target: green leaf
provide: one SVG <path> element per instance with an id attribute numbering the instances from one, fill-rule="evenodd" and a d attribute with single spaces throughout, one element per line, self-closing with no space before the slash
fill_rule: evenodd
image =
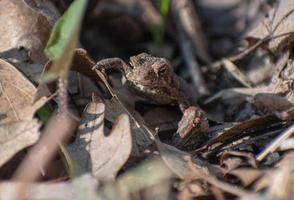
<path id="1" fill-rule="evenodd" d="M 160 13 L 165 20 L 167 16 L 169 11 L 170 4 L 170 0 L 160 0 Z"/>
<path id="2" fill-rule="evenodd" d="M 80 27 L 83 15 L 87 4 L 87 0 L 75 0 L 64 14 L 56 23 L 53 29 L 46 47 L 45 49 L 45 53 L 49 59 L 53 60 L 54 62 L 49 71 L 42 77 L 42 81 L 50 81 L 55 79 L 58 77 L 63 77 L 67 75 L 72 57 L 79 37 Z"/>
<path id="3" fill-rule="evenodd" d="M 170 0 L 159 0 L 158 3 L 158 5 L 160 13 L 162 20 L 162 24 L 155 26 L 151 27 L 151 29 L 150 30 L 154 41 L 157 42 L 161 42 L 163 37 L 165 26 L 167 19 L 169 11 L 170 5 Z"/>

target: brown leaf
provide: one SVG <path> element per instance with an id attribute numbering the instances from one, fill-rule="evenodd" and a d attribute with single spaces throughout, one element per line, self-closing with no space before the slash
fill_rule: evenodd
<path id="1" fill-rule="evenodd" d="M 92 167 L 92 171 L 93 175 L 99 179 L 115 179 L 116 175 L 121 168 L 129 157 L 131 152 L 132 146 L 132 141 L 131 134 L 130 123 L 128 115 L 124 114 L 119 116 L 111 132 L 108 136 L 104 134 L 99 133 L 97 140 L 93 140 L 90 151 L 91 153 Z"/>
<path id="2" fill-rule="evenodd" d="M 45 62 L 46 58 L 43 52 L 49 36 L 53 23 L 48 20 L 45 16 L 38 12 L 30 8 L 24 1 L 14 0 L 0 0 L 0 30 L 1 34 L 0 45 L 0 52 L 6 51 L 10 49 L 23 47 L 30 51 L 30 58 L 34 61 L 41 62 Z"/>
<path id="3" fill-rule="evenodd" d="M 255 118 L 244 121 L 245 122 L 238 123 L 229 128 L 227 128 L 222 132 L 221 132 L 216 136 L 208 141 L 207 145 L 211 145 L 217 143 L 223 143 L 237 136 L 239 136 L 243 133 L 249 133 L 249 131 L 261 129 L 273 124 L 274 123 L 281 123 L 279 122 L 290 120 L 294 118 L 294 109 L 290 109 L 279 113 L 265 115 L 265 116 Z"/>
<path id="4" fill-rule="evenodd" d="M 0 105 L 1 119 L 0 124 L 11 122 L 19 121 L 23 119 L 30 118 L 34 112 L 38 109 L 38 105 L 36 109 L 36 107 L 32 106 L 36 89 L 33 84 L 32 84 L 16 69 L 12 65 L 5 61 L 0 59 Z M 24 114 L 23 110 L 24 108 L 28 109 L 26 110 L 27 115 Z M 26 108 L 28 105 L 31 108 Z"/>
<path id="5" fill-rule="evenodd" d="M 196 173 L 191 169 L 189 161 L 191 160 L 191 154 L 187 153 L 176 148 L 172 146 L 162 143 L 158 140 L 157 139 L 156 143 L 161 156 L 165 163 L 170 169 L 173 172 L 180 178 L 182 179 L 186 179 L 190 180 L 197 179 L 197 173 Z M 205 166 L 197 166 L 195 164 L 195 169 L 200 173 L 209 174 L 208 167 L 204 165 Z"/>
<path id="6" fill-rule="evenodd" d="M 256 94 L 253 98 L 253 102 L 252 102 L 258 109 L 264 113 L 282 112 L 283 111 L 291 108 L 294 107 L 294 103 L 293 103 L 289 101 L 285 98 L 284 97 L 273 94 L 263 93 L 258 93 L 260 94 Z"/>
<path id="7" fill-rule="evenodd" d="M 220 162 L 223 167 L 224 165 L 227 171 L 228 172 L 234 169 L 238 168 L 242 166 L 248 166 L 248 165 L 252 167 L 257 168 L 257 163 L 253 154 L 245 152 L 237 151 L 227 151 L 223 153 L 220 159 Z"/>
<path id="8" fill-rule="evenodd" d="M 279 36 L 285 34 L 284 36 L 275 38 L 270 40 L 267 47 L 273 51 L 283 50 L 286 46 L 290 46 L 293 40 L 294 22 L 294 4 L 292 0 L 280 0 L 275 7 L 271 9 L 266 18 L 262 21 L 248 34 L 247 39 L 250 40 L 262 39 L 270 35 L 271 37 Z"/>
<path id="9" fill-rule="evenodd" d="M 194 182 L 189 184 L 183 183 L 177 188 L 179 190 L 179 194 L 178 196 L 179 200 L 192 199 L 192 197 L 196 197 L 207 196 L 209 195 L 208 191 L 204 191 L 206 190 L 202 187 L 201 183 Z"/>
<path id="10" fill-rule="evenodd" d="M 144 121 L 140 115 L 132 108 L 128 107 L 128 110 L 126 111 L 125 107 L 117 100 L 117 99 L 113 98 L 110 100 L 105 100 L 106 108 L 105 118 L 110 121 L 114 122 L 115 117 L 122 114 L 128 112 L 129 116 L 131 115 L 131 124 L 133 145 L 132 154 L 135 156 L 139 156 L 151 143 L 151 141 L 143 127 Z"/>
<path id="11" fill-rule="evenodd" d="M 278 163 L 277 168 L 276 168 L 272 170 L 268 170 L 264 176 L 254 185 L 254 189 L 257 191 L 263 190 L 266 188 L 268 188 L 267 192 L 271 197 L 275 197 L 275 199 L 292 199 L 293 195 L 294 187 L 293 183 L 294 179 L 293 162 L 294 155 L 293 152 L 289 152 L 289 153 L 285 155 L 283 159 Z"/>
<path id="12" fill-rule="evenodd" d="M 247 186 L 251 184 L 265 174 L 265 171 L 256 169 L 248 168 L 238 168 L 240 169 L 235 169 L 227 173 L 236 176 L 241 181 L 244 186 Z"/>
<path id="13" fill-rule="evenodd" d="M 120 115 L 112 131 L 108 134 L 104 133 L 103 127 L 104 123 L 104 113 L 105 105 L 95 100 L 88 104 L 83 114 L 81 123 L 79 128 L 78 137 L 72 145 L 70 145 L 68 149 L 72 156 L 72 158 L 77 166 L 77 174 L 82 174 L 91 170 L 94 176 L 99 179 L 114 179 L 117 173 L 127 160 L 130 154 L 132 148 L 131 133 L 128 115 Z"/>
<path id="14" fill-rule="evenodd" d="M 38 139 L 40 135 L 39 130 L 41 124 L 36 121 L 38 120 L 32 120 L 30 121 L 23 121 L 12 123 L 7 123 L 3 125 L 0 125 L 0 136 L 1 134 L 0 141 L 1 145 L 0 146 L 0 167 L 14 155 L 21 150 L 35 143 Z"/>

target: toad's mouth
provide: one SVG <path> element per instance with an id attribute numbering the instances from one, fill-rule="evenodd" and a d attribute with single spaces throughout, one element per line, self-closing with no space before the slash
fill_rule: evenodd
<path id="1" fill-rule="evenodd" d="M 159 92 L 157 90 L 143 85 L 135 82 L 132 82 L 132 85 L 138 90 L 142 92 L 146 92 L 156 94 Z"/>

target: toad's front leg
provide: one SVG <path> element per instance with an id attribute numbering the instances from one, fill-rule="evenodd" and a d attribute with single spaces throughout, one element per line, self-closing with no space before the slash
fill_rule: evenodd
<path id="1" fill-rule="evenodd" d="M 130 68 L 122 59 L 118 58 L 108 58 L 98 61 L 92 68 L 93 70 L 96 69 L 103 71 L 109 69 L 117 69 L 121 71 L 124 75 L 128 74 L 130 72 Z"/>

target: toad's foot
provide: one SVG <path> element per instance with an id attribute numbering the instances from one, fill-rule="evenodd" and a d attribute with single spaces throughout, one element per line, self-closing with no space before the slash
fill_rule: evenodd
<path id="1" fill-rule="evenodd" d="M 178 129 L 176 133 L 174 135 L 172 139 L 172 142 L 177 148 L 190 150 L 200 145 L 207 137 L 209 127 L 208 122 L 203 112 L 198 108 L 194 106 L 191 106 L 185 110 L 182 118 L 178 124 Z"/>

